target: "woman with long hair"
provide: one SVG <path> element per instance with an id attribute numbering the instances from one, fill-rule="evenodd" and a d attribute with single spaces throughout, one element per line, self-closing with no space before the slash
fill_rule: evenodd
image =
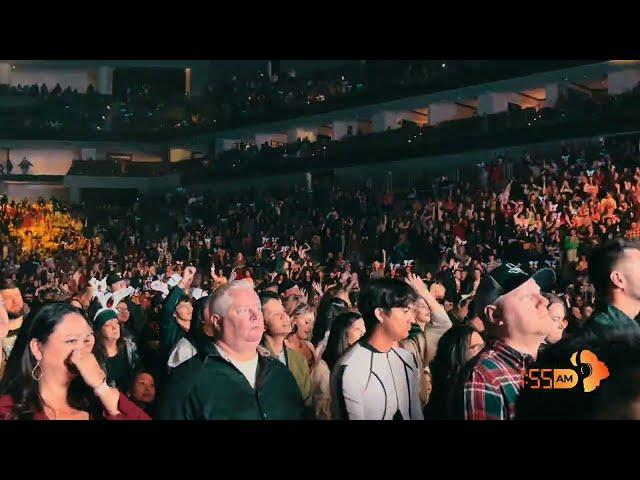
<path id="1" fill-rule="evenodd" d="M 92 352 L 95 340 L 90 326 L 77 308 L 65 303 L 54 303 L 45 306 L 27 320 L 21 329 L 9 362 L 6 373 L 0 386 L 0 419 L 74 419 L 81 420 L 108 419 L 149 420 L 148 416 L 116 389 L 106 384 L 106 375 Z"/>
<path id="2" fill-rule="evenodd" d="M 331 371 L 339 358 L 366 333 L 366 329 L 362 316 L 357 312 L 343 312 L 336 317 L 332 325 L 326 348 L 321 359 L 317 363 L 311 374 L 312 398 L 316 419 L 327 420 L 332 419 L 331 410 L 330 379 Z"/>
<path id="3" fill-rule="evenodd" d="M 461 382 L 461 372 L 464 366 L 484 348 L 485 342 L 481 335 L 473 327 L 466 325 L 456 325 L 443 334 L 439 341 L 436 355 L 430 366 L 432 378 L 432 390 L 431 397 L 424 410 L 425 418 L 434 419 L 447 419 L 452 418 L 451 413 L 455 395 Z"/>
<path id="4" fill-rule="evenodd" d="M 322 354 L 326 345 L 331 327 L 334 320 L 339 314 L 345 312 L 349 308 L 347 303 L 344 299 L 332 296 L 327 291 L 322 298 L 318 307 L 316 319 L 313 328 L 311 342 L 314 346 L 316 350 L 316 360 L 322 357 Z"/>
<path id="5" fill-rule="evenodd" d="M 133 373 L 137 370 L 138 357 L 135 345 L 128 337 L 123 336 L 117 312 L 111 309 L 102 309 L 96 314 L 94 322 L 95 342 L 93 352 L 97 360 L 104 368 L 107 374 L 107 381 L 110 385 L 119 388 L 126 393 L 133 379 Z"/>

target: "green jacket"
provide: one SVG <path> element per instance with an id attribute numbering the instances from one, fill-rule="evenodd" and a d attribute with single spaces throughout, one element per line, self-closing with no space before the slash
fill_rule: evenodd
<path id="1" fill-rule="evenodd" d="M 263 419 L 300 420 L 305 418 L 305 407 L 294 378 L 289 370 L 277 360 L 273 359 L 267 351 L 258 346 L 259 359 L 255 390 L 253 389 L 241 372 L 231 363 L 222 357 L 213 343 L 209 342 L 204 348 L 200 348 L 197 355 L 176 368 L 172 373 L 159 403 L 156 418 L 167 420 L 258 420 Z"/>
<path id="2" fill-rule="evenodd" d="M 640 334 L 640 325 L 634 320 L 630 318 L 615 306 L 608 304 L 605 308 L 596 312 L 585 326 L 587 331 L 589 330 L 599 336 L 603 335 L 607 332 L 627 332 Z"/>
<path id="3" fill-rule="evenodd" d="M 284 349 L 285 355 L 285 359 L 287 366 L 293 375 L 300 390 L 306 407 L 312 407 L 312 396 L 311 377 L 309 368 L 305 358 L 301 353 L 285 346 Z M 266 349 L 273 358 L 279 361 L 277 356 L 272 350 L 267 340 L 263 337 L 261 344 L 262 347 Z"/>
<path id="4" fill-rule="evenodd" d="M 160 357 L 163 367 L 166 368 L 167 361 L 171 352 L 179 340 L 185 336 L 185 332 L 180 326 L 174 316 L 175 311 L 180 298 L 185 291 L 176 285 L 174 286 L 165 300 L 161 309 L 158 315 L 160 342 Z"/>

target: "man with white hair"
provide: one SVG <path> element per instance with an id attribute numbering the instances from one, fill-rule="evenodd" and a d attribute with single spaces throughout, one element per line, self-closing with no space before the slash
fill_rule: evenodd
<path id="1" fill-rule="evenodd" d="M 287 367 L 271 356 L 268 351 L 259 346 L 264 332 L 264 323 L 260 301 L 250 282 L 242 280 L 229 283 L 217 289 L 209 298 L 202 331 L 213 341 L 199 346 L 197 354 L 174 369 L 159 402 L 157 418 L 176 420 L 205 420 L 228 419 L 242 420 L 261 419 L 286 419 L 295 420 L 304 418 L 304 403 L 295 379 Z"/>

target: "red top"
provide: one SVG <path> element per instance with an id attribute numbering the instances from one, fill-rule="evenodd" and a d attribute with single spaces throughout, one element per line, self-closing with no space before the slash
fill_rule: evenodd
<path id="1" fill-rule="evenodd" d="M 103 414 L 105 420 L 151 420 L 151 418 L 141 409 L 127 398 L 124 394 L 120 393 L 118 404 L 119 415 L 110 415 L 105 411 Z M 14 401 L 10 395 L 5 395 L 0 397 L 0 420 L 8 420 L 12 419 L 12 413 L 14 406 Z M 43 411 L 34 413 L 33 420 L 50 420 Z"/>

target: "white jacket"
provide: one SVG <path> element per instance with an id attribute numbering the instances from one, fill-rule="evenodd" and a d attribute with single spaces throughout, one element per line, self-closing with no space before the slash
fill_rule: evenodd
<path id="1" fill-rule="evenodd" d="M 413 354 L 401 348 L 393 348 L 387 353 L 379 352 L 363 341 L 356 344 L 336 363 L 331 376 L 331 401 L 332 419 L 337 420 L 392 420 L 398 411 L 404 420 L 422 420 L 423 416 L 420 396 L 420 374 L 418 363 Z"/>

